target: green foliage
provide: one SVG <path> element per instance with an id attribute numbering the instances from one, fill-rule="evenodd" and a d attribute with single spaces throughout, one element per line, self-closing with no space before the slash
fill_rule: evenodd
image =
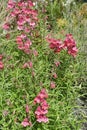
<path id="1" fill-rule="evenodd" d="M 79 93 L 81 89 L 81 81 L 79 84 L 79 79 L 82 74 L 83 65 L 80 60 L 80 56 L 81 57 L 83 58 L 83 54 L 79 53 L 78 57 L 75 59 L 71 57 L 64 51 L 63 50 L 61 54 L 54 54 L 54 52 L 49 49 L 49 46 L 45 39 L 48 33 L 48 31 L 42 19 L 40 19 L 36 32 L 35 36 L 31 39 L 33 40 L 32 49 L 36 49 L 38 52 L 38 56 L 36 57 L 32 55 L 27 55 L 23 52 L 19 50 L 18 49 L 15 40 L 16 36 L 20 33 L 17 31 L 11 32 L 11 36 L 10 39 L 6 40 L 5 35 L 2 29 L 0 29 L 0 53 L 3 54 L 4 69 L 0 71 L 0 130 L 35 130 L 79 130 L 81 127 L 81 122 L 83 122 L 83 117 L 76 116 L 75 110 L 78 109 L 77 99 L 80 95 Z M 47 115 L 49 119 L 49 122 L 45 124 L 36 122 L 35 116 L 34 114 L 35 108 L 33 105 L 33 101 L 36 96 L 43 87 L 46 88 L 48 93 L 49 97 L 47 101 L 49 105 L 49 110 Z M 63 16 L 61 1 L 55 0 L 54 3 L 47 1 L 48 2 L 47 11 L 47 15 L 49 16 L 49 20 L 53 20 L 51 24 L 55 22 L 56 18 L 61 17 Z M 79 36 L 81 39 L 81 34 L 79 34 L 83 32 L 78 32 L 78 30 L 70 28 L 71 23 L 68 18 L 68 23 L 67 28 L 65 31 L 66 34 L 68 32 L 73 33 L 78 45 L 78 47 L 82 45 L 83 40 L 82 38 L 80 42 Z M 31 119 L 33 125 L 30 127 L 25 127 L 27 128 L 22 127 L 21 123 L 26 116 L 25 107 L 27 103 L 30 107 L 31 105 L 30 117 L 30 121 Z M 59 32 L 62 30 L 57 30 L 56 26 L 56 30 L 50 33 L 57 38 L 64 38 L 64 35 Z M 30 61 L 31 59 L 33 63 L 33 69 L 29 68 L 25 69 L 23 69 L 23 65 L 26 61 Z M 56 85 L 55 89 L 51 89 L 50 87 L 50 83 L 53 79 L 55 83 L 56 83 Z M 54 80 L 52 76 L 53 72 L 56 72 L 58 77 L 58 78 Z M 60 61 L 60 66 L 56 67 L 55 68 L 54 61 Z M 39 17 L 42 18 L 43 14 L 40 13 Z M 32 76 L 32 72 L 34 72 L 36 76 Z M 39 35 L 37 37 L 36 35 L 38 31 Z M 1 26 L 3 24 L 3 20 L 2 22 Z M 78 26 L 78 24 L 76 28 L 80 27 Z M 58 35 L 55 33 L 58 32 Z M 81 29 L 83 28 L 79 28 L 79 30 Z"/>

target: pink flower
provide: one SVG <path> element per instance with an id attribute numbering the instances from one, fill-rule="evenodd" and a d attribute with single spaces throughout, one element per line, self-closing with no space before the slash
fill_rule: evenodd
<path id="1" fill-rule="evenodd" d="M 34 5 L 32 1 L 29 1 L 29 6 L 31 7 L 35 6 Z"/>
<path id="2" fill-rule="evenodd" d="M 30 23 L 31 22 L 31 18 L 27 15 L 25 18 L 25 21 Z"/>
<path id="3" fill-rule="evenodd" d="M 37 16 L 38 14 L 37 10 L 31 10 L 30 13 L 32 14 L 33 18 Z"/>
<path id="4" fill-rule="evenodd" d="M 19 31 L 24 30 L 24 29 L 23 25 L 18 25 L 17 28 Z"/>
<path id="5" fill-rule="evenodd" d="M 75 40 L 73 38 L 72 34 L 68 34 L 67 33 L 66 38 L 64 41 L 64 46 L 68 48 L 75 46 L 76 44 Z"/>
<path id="6" fill-rule="evenodd" d="M 3 25 L 3 29 L 8 30 L 10 29 L 10 24 L 9 23 L 6 23 Z"/>
<path id="7" fill-rule="evenodd" d="M 76 57 L 78 50 L 76 47 L 73 47 L 73 48 L 69 50 L 68 48 L 68 54 L 73 55 L 71 56 Z"/>
<path id="8" fill-rule="evenodd" d="M 33 67 L 33 63 L 31 62 L 32 61 L 28 62 L 29 67 L 32 68 Z"/>
<path id="9" fill-rule="evenodd" d="M 28 62 L 24 63 L 23 68 L 28 68 L 28 63 L 26 63 Z"/>
<path id="10" fill-rule="evenodd" d="M 51 87 L 52 89 L 56 87 L 56 86 L 55 82 L 51 81 L 50 85 L 50 89 Z"/>
<path id="11" fill-rule="evenodd" d="M 22 12 L 23 11 L 18 8 L 16 6 L 13 11 L 13 13 L 16 15 L 14 16 L 19 15 L 22 13 Z"/>
<path id="12" fill-rule="evenodd" d="M 38 52 L 35 50 L 33 50 L 33 52 L 34 56 L 38 56 Z"/>
<path id="13" fill-rule="evenodd" d="M 35 26 L 35 22 L 30 22 L 30 26 L 34 27 Z"/>
<path id="14" fill-rule="evenodd" d="M 23 68 L 32 68 L 33 66 L 32 62 L 30 61 L 25 63 L 24 62 Z"/>
<path id="15" fill-rule="evenodd" d="M 59 61 L 55 61 L 54 63 L 56 66 L 57 68 L 60 64 L 60 62 Z"/>
<path id="16" fill-rule="evenodd" d="M 36 98 L 35 96 L 34 103 L 34 104 L 38 103 L 38 105 L 41 101 L 41 99 L 38 95 Z"/>
<path id="17" fill-rule="evenodd" d="M 22 26 L 24 25 L 26 21 L 25 22 L 24 18 L 20 17 L 22 18 L 19 18 L 18 22 L 17 20 L 17 25 Z"/>
<path id="18" fill-rule="evenodd" d="M 34 100 L 35 105 L 37 103 L 41 103 L 44 99 L 45 98 L 47 97 L 44 93 L 40 92 L 36 97 Z"/>
<path id="19" fill-rule="evenodd" d="M 17 36 L 16 38 L 16 42 L 18 45 L 22 45 L 23 43 L 21 36 Z"/>
<path id="20" fill-rule="evenodd" d="M 27 119 L 29 118 L 25 118 L 22 122 L 21 125 L 25 127 L 30 126 L 33 124 Z"/>
<path id="21" fill-rule="evenodd" d="M 37 122 L 41 123 L 42 122 L 47 123 L 48 122 L 48 118 L 44 115 L 40 115 L 38 116 L 37 114 L 36 118 L 37 116 Z"/>
<path id="22" fill-rule="evenodd" d="M 55 73 L 53 73 L 53 78 L 56 79 L 57 78 L 57 74 Z"/>
<path id="23" fill-rule="evenodd" d="M 26 109 L 26 113 L 29 113 L 29 106 L 27 104 L 25 108 Z"/>
<path id="24" fill-rule="evenodd" d="M 22 36 L 22 38 L 20 34 L 20 36 L 17 36 L 16 40 L 17 46 L 18 44 L 18 49 L 19 49 L 25 53 L 28 54 L 30 54 L 30 47 L 32 43 L 30 39 L 27 37 L 33 36 L 33 33 L 32 32 L 36 26 L 36 25 L 38 21 L 38 12 L 34 7 L 33 9 L 34 5 L 33 2 L 30 0 L 21 0 L 15 1 L 17 0 L 13 1 L 15 0 L 8 0 L 7 10 L 9 14 L 6 18 L 6 21 L 9 21 L 10 18 L 10 23 L 6 22 L 3 26 L 3 29 L 7 30 L 7 31 L 12 28 L 15 27 L 20 31 L 23 32 Z M 39 54 L 36 52 L 34 52 L 34 55 L 36 56 Z M 9 35 L 6 35 L 6 38 L 9 39 Z M 26 35 L 26 37 L 24 36 L 23 35 Z M 31 65 L 30 66 L 31 68 Z"/>
<path id="25" fill-rule="evenodd" d="M 76 57 L 78 50 L 76 47 L 76 43 L 72 35 L 73 34 L 68 34 L 67 33 L 66 38 L 64 41 L 64 47 L 67 49 L 68 53 L 69 54 L 73 56 L 74 57 Z"/>
<path id="26" fill-rule="evenodd" d="M 26 54 L 30 54 L 30 47 L 32 44 L 32 43 L 29 38 L 26 38 L 28 37 L 24 34 L 20 34 L 22 35 L 16 37 L 16 42 L 18 45 L 18 49 L 23 50 Z M 29 62 L 29 65 L 31 68 L 30 64 Z"/>
<path id="27" fill-rule="evenodd" d="M 36 115 L 43 115 L 48 113 L 48 110 L 46 109 L 42 109 L 42 107 L 40 106 L 38 106 L 35 112 Z"/>
<path id="28" fill-rule="evenodd" d="M 55 39 L 47 37 L 46 39 L 50 44 L 49 45 L 50 49 L 53 49 L 55 51 L 53 52 L 58 52 L 59 53 L 64 47 L 63 42 L 59 39 Z"/>
<path id="29" fill-rule="evenodd" d="M 48 117 L 47 119 L 46 115 L 48 112 L 48 107 L 47 107 L 44 109 L 42 108 L 44 107 L 41 107 L 45 104 L 42 104 L 42 106 L 40 106 L 38 106 L 35 112 L 36 117 L 38 122 L 41 122 L 39 123 L 44 122 L 44 123 L 48 122 Z M 48 106 L 48 104 L 46 104 L 47 106 Z"/>
<path id="30" fill-rule="evenodd" d="M 5 39 L 10 39 L 10 34 L 8 32 L 5 37 L 7 38 Z"/>
<path id="31" fill-rule="evenodd" d="M 71 56 L 76 57 L 78 50 L 76 47 L 76 43 L 72 35 L 73 34 L 67 34 L 65 39 L 63 43 L 60 39 L 58 39 L 50 38 L 49 34 L 46 38 L 47 42 L 49 42 L 50 49 L 53 49 L 54 51 L 54 52 L 58 53 L 64 49 L 67 49 L 68 54 L 73 55 Z"/>
<path id="32" fill-rule="evenodd" d="M 14 11 L 12 11 L 11 14 L 12 17 L 16 17 L 16 15 Z"/>
<path id="33" fill-rule="evenodd" d="M 45 89 L 43 88 L 34 100 L 34 104 L 38 103 L 37 104 L 39 103 L 39 105 L 36 110 L 35 113 L 37 121 L 38 122 L 40 123 L 43 122 L 45 123 L 48 122 L 48 118 L 46 116 L 47 112 L 48 114 L 48 109 L 49 107 L 46 101 L 46 98 L 48 98 L 48 95 Z"/>
<path id="34" fill-rule="evenodd" d="M 43 110 L 47 110 L 49 107 L 49 106 L 46 100 L 44 100 L 41 102 L 41 106 Z"/>
<path id="35" fill-rule="evenodd" d="M 48 93 L 47 95 L 46 89 L 43 88 L 39 94 L 37 95 L 40 96 L 41 99 L 46 98 L 48 98 Z"/>
<path id="36" fill-rule="evenodd" d="M 27 28 L 28 28 L 28 32 L 30 32 L 30 29 L 29 29 L 32 25 L 31 32 L 33 28 L 34 30 L 34 28 L 36 24 L 36 23 L 38 20 L 37 16 L 38 14 L 37 10 L 33 9 L 35 8 L 31 8 L 34 6 L 33 2 L 29 0 L 30 1 L 26 0 L 28 1 L 22 1 L 14 2 L 13 0 L 9 0 L 8 3 L 8 10 L 10 10 L 10 16 L 14 17 L 14 20 L 18 22 L 16 22 L 17 26 L 17 29 L 20 30 L 27 30 L 23 28 L 27 27 L 26 26 L 26 23 L 28 25 Z"/>
<path id="37" fill-rule="evenodd" d="M 8 3 L 7 9 L 8 8 L 9 9 L 13 9 L 15 6 L 15 2 L 12 1 L 14 0 L 9 0 Z"/>
<path id="38" fill-rule="evenodd" d="M 3 69 L 4 67 L 4 63 L 3 65 L 2 61 L 0 61 L 0 69 Z"/>
<path id="39" fill-rule="evenodd" d="M 26 33 L 30 33 L 31 31 L 31 29 L 27 27 L 23 27 L 25 28 L 23 29 L 25 32 Z"/>

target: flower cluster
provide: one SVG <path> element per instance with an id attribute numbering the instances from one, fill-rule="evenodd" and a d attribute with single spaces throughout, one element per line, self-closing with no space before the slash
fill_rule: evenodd
<path id="1" fill-rule="evenodd" d="M 63 43 L 60 39 L 48 38 L 47 37 L 47 41 L 51 44 L 49 44 L 50 48 L 54 50 L 54 52 L 60 52 L 63 48 Z"/>
<path id="2" fill-rule="evenodd" d="M 59 39 L 49 38 L 49 36 L 46 38 L 47 42 L 51 43 L 49 45 L 50 49 L 51 49 L 55 50 L 53 51 L 58 53 L 64 49 L 67 49 L 68 53 L 69 54 L 73 56 L 74 57 L 76 57 L 78 50 L 76 47 L 76 43 L 72 35 L 73 34 L 67 34 L 65 40 L 63 41 Z"/>
<path id="3" fill-rule="evenodd" d="M 3 29 L 8 31 L 10 28 L 10 24 L 9 23 L 5 23 L 3 26 Z"/>
<path id="4" fill-rule="evenodd" d="M 49 107 L 47 103 L 46 98 L 48 98 L 48 95 L 45 89 L 42 89 L 35 99 L 34 100 L 34 104 L 39 104 L 39 105 L 36 110 L 35 112 L 36 118 L 39 123 L 44 122 L 44 123 L 48 122 L 48 118 L 46 116 L 47 112 L 48 114 L 48 109 Z"/>
<path id="5" fill-rule="evenodd" d="M 30 126 L 33 124 L 27 119 L 29 118 L 25 118 L 22 122 L 21 125 L 25 127 Z"/>
<path id="6" fill-rule="evenodd" d="M 53 81 L 51 81 L 50 86 L 51 89 L 54 89 L 56 86 L 55 82 Z"/>
<path id="7" fill-rule="evenodd" d="M 24 34 L 23 34 L 19 36 L 17 36 L 16 40 L 17 46 L 18 44 L 18 49 L 22 50 L 23 51 L 27 54 L 31 53 L 30 52 L 30 47 L 32 44 L 32 43 L 28 37 Z"/>
<path id="8" fill-rule="evenodd" d="M 5 23 L 3 26 L 3 29 L 6 30 L 7 34 L 6 33 L 6 38 L 8 39 L 10 38 L 10 34 L 8 32 L 16 27 L 17 29 L 20 33 L 21 34 L 16 37 L 16 42 L 19 50 L 23 51 L 26 54 L 30 54 L 31 52 L 32 51 L 32 53 L 35 55 L 33 56 L 37 56 L 38 54 L 38 53 L 35 49 L 33 52 L 31 49 L 30 46 L 31 48 L 32 43 L 31 39 L 33 34 L 33 30 L 34 30 L 37 24 L 38 20 L 38 13 L 36 9 L 33 7 L 35 6 L 33 2 L 31 1 L 33 0 L 22 0 L 15 2 L 17 1 L 12 0 L 8 0 L 7 10 L 9 14 L 6 18 Z M 23 68 L 27 68 L 32 66 L 31 65 L 27 63 L 25 63 L 23 67 Z M 0 65 L 2 65 L 1 62 Z"/>
<path id="9" fill-rule="evenodd" d="M 3 57 L 0 53 L 0 70 L 4 68 L 4 65 L 2 61 Z"/>
<path id="10" fill-rule="evenodd" d="M 37 20 L 38 22 L 37 14 L 38 16 L 37 10 L 33 9 L 34 5 L 32 1 L 30 0 L 28 0 L 24 1 L 26 0 L 21 0 L 18 2 L 14 2 L 13 0 L 9 0 L 8 2 L 8 6 L 7 7 L 8 11 L 10 11 L 10 18 L 11 16 L 14 20 L 15 19 L 17 25 L 17 29 L 20 30 L 22 30 L 27 33 L 27 32 L 30 33 L 32 29 L 33 30 L 35 28 L 36 24 Z M 8 30 L 7 26 L 8 28 L 9 23 L 4 24 L 7 25 L 6 27 Z"/>
<path id="11" fill-rule="evenodd" d="M 64 41 L 64 47 L 67 48 L 68 54 L 73 55 L 71 56 L 76 57 L 78 50 L 76 47 L 76 43 L 72 35 L 73 34 L 68 34 L 67 33 L 66 38 Z"/>
<path id="12" fill-rule="evenodd" d="M 28 105 L 26 105 L 25 109 L 27 117 L 25 118 L 24 119 L 21 124 L 21 125 L 25 127 L 30 126 L 32 126 L 32 124 L 30 120 L 29 119 L 29 112 L 30 110 Z"/>
<path id="13" fill-rule="evenodd" d="M 11 30 L 9 29 L 14 29 L 12 28 L 17 26 L 17 31 L 18 29 L 21 33 L 20 36 L 17 36 L 16 41 L 18 46 L 18 50 L 19 49 L 26 53 L 27 54 L 29 54 L 29 50 L 32 43 L 30 39 L 28 37 L 29 35 L 32 36 L 32 32 L 35 28 L 38 20 L 38 14 L 37 10 L 34 9 L 34 5 L 32 1 L 30 0 L 21 0 L 17 2 L 16 2 L 13 0 L 9 0 L 8 3 L 7 9 L 9 13 L 9 16 L 6 17 L 6 21 L 4 25 L 3 24 L 3 29 L 7 31 Z"/>

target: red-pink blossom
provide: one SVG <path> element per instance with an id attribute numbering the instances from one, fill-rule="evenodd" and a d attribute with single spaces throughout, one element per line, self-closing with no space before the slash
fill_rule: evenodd
<path id="1" fill-rule="evenodd" d="M 30 33 L 31 31 L 31 29 L 27 27 L 23 27 L 25 28 L 23 29 L 25 32 L 26 33 Z"/>
<path id="2" fill-rule="evenodd" d="M 46 115 L 48 112 L 48 108 L 49 108 L 48 104 L 46 100 L 47 97 L 48 99 L 48 95 L 45 89 L 43 88 L 40 92 L 36 97 L 34 100 L 34 104 L 39 104 L 39 105 L 35 111 L 35 114 L 37 122 L 41 123 L 42 122 L 46 123 L 47 121 L 48 123 L 48 117 L 47 119 Z"/>
<path id="3" fill-rule="evenodd" d="M 33 1 L 29 1 L 29 3 L 28 3 L 30 7 L 33 7 L 35 5 L 31 2 Z"/>
<path id="4" fill-rule="evenodd" d="M 34 27 L 35 26 L 35 22 L 30 22 L 30 26 Z"/>
<path id="5" fill-rule="evenodd" d="M 14 27 L 18 29 L 19 31 L 23 32 L 23 34 L 19 36 L 17 36 L 16 41 L 19 51 L 20 50 L 29 55 L 31 51 L 30 45 L 31 47 L 32 43 L 29 37 L 31 36 L 32 38 L 33 34 L 32 31 L 33 31 L 37 24 L 38 20 L 38 12 L 34 7 L 33 1 L 29 0 L 24 1 L 24 0 L 17 1 L 9 0 L 8 0 L 7 9 L 8 12 L 9 10 L 9 14 L 6 18 L 6 22 L 3 26 L 3 30 L 4 28 L 7 32 L 8 31 Z M 36 52 L 34 52 L 34 55 L 36 56 L 39 54 Z M 9 39 L 9 35 L 6 35 L 6 38 Z M 23 68 L 26 68 L 27 64 L 23 66 L 25 67 Z M 29 67 L 30 65 L 30 69 L 32 65 L 30 63 Z M 7 20 L 8 22 L 10 18 L 10 23 L 7 22 Z M 26 35 L 26 37 L 24 36 L 22 35 Z"/>
<path id="6" fill-rule="evenodd" d="M 24 25 L 26 21 L 22 18 L 20 18 L 17 22 L 18 27 L 19 26 L 23 26 Z"/>
<path id="7" fill-rule="evenodd" d="M 76 42 L 73 37 L 72 34 L 67 34 L 65 39 L 63 43 L 62 40 L 58 39 L 50 38 L 51 36 L 48 35 L 46 38 L 47 42 L 49 42 L 50 49 L 51 49 L 55 50 L 53 51 L 59 53 L 60 51 L 64 49 L 67 50 L 68 54 L 73 55 L 71 56 L 76 57 L 78 50 L 76 47 Z"/>
<path id="8" fill-rule="evenodd" d="M 29 66 L 27 62 L 25 64 L 24 62 L 23 68 L 28 68 L 28 66 Z"/>
<path id="9" fill-rule="evenodd" d="M 15 6 L 15 2 L 13 0 L 9 0 L 8 3 L 7 9 L 13 9 Z"/>
<path id="10" fill-rule="evenodd" d="M 2 61 L 0 61 L 0 69 L 3 69 L 4 67 L 4 65 Z"/>
<path id="11" fill-rule="evenodd" d="M 47 92 L 45 88 L 43 88 L 39 94 L 40 97 L 43 98 L 48 98 L 48 96 Z"/>
<path id="12" fill-rule="evenodd" d="M 49 121 L 47 117 L 44 115 L 38 115 L 36 116 L 37 118 L 37 122 L 41 123 L 42 122 L 47 123 Z"/>
<path id="13" fill-rule="evenodd" d="M 57 74 L 55 73 L 53 73 L 53 78 L 56 79 L 57 78 Z"/>
<path id="14" fill-rule="evenodd" d="M 36 115 L 43 115 L 48 113 L 48 110 L 46 109 L 42 109 L 42 107 L 40 106 L 38 106 L 35 112 Z"/>
<path id="15" fill-rule="evenodd" d="M 8 33 L 5 35 L 6 39 L 10 39 L 10 34 Z"/>
<path id="16" fill-rule="evenodd" d="M 20 15 L 22 12 L 23 11 L 19 9 L 21 8 L 15 7 L 13 11 L 14 14 L 15 12 L 15 16 L 18 15 Z"/>
<path id="17" fill-rule="evenodd" d="M 24 29 L 23 25 L 18 25 L 17 28 L 19 31 L 24 30 Z"/>
<path id="18" fill-rule="evenodd" d="M 30 62 L 28 62 L 30 68 L 34 67 L 33 66 L 33 64 L 31 60 Z"/>
<path id="19" fill-rule="evenodd" d="M 38 105 L 41 101 L 41 99 L 38 95 L 36 98 L 35 96 L 34 103 L 34 104 L 38 103 Z"/>
<path id="20" fill-rule="evenodd" d="M 3 26 L 4 31 L 5 30 L 9 30 L 10 28 L 10 24 L 9 23 L 5 23 Z"/>
<path id="21" fill-rule="evenodd" d="M 47 110 L 49 107 L 49 106 L 46 100 L 44 100 L 41 102 L 41 106 L 43 110 Z"/>
<path id="22" fill-rule="evenodd" d="M 35 50 L 33 50 L 33 52 L 34 56 L 38 56 L 38 52 Z"/>
<path id="23" fill-rule="evenodd" d="M 68 34 L 67 33 L 66 38 L 64 41 L 64 46 L 67 50 L 68 54 L 73 55 L 71 56 L 76 57 L 78 50 L 76 46 L 76 43 L 72 35 L 73 34 Z"/>
<path id="24" fill-rule="evenodd" d="M 64 47 L 63 43 L 60 39 L 48 38 L 49 37 L 46 38 L 49 43 L 50 50 L 51 49 L 55 50 L 54 51 L 54 52 L 58 52 L 59 53 Z"/>
<path id="25" fill-rule="evenodd" d="M 55 82 L 51 81 L 50 85 L 50 89 L 51 87 L 52 89 L 56 87 L 56 86 Z"/>
<path id="26" fill-rule="evenodd" d="M 33 124 L 27 119 L 29 118 L 25 118 L 22 122 L 21 125 L 25 127 L 30 126 Z"/>
<path id="27" fill-rule="evenodd" d="M 23 44 L 23 42 L 21 36 L 17 36 L 16 38 L 16 42 L 19 46 L 19 44 Z"/>
<path id="28" fill-rule="evenodd" d="M 55 61 L 54 63 L 56 66 L 57 68 L 60 64 L 60 62 L 59 61 Z"/>
<path id="29" fill-rule="evenodd" d="M 78 50 L 76 47 L 73 47 L 73 48 L 69 50 L 68 48 L 68 54 L 73 55 L 71 56 L 76 57 Z"/>
<path id="30" fill-rule="evenodd" d="M 32 44 L 32 43 L 29 38 L 26 38 L 28 37 L 24 34 L 20 34 L 22 35 L 16 37 L 16 42 L 18 46 L 18 49 L 22 50 L 27 54 L 31 53 L 30 52 L 30 47 Z"/>
<path id="31" fill-rule="evenodd" d="M 27 104 L 25 107 L 26 113 L 29 113 L 29 106 Z"/>
<path id="32" fill-rule="evenodd" d="M 45 89 L 43 88 L 40 92 L 36 97 L 34 100 L 35 105 L 37 103 L 41 103 L 43 100 L 44 99 L 48 98 L 48 95 Z"/>
<path id="33" fill-rule="evenodd" d="M 23 68 L 32 68 L 33 66 L 32 62 L 30 61 L 25 63 L 24 62 Z"/>

